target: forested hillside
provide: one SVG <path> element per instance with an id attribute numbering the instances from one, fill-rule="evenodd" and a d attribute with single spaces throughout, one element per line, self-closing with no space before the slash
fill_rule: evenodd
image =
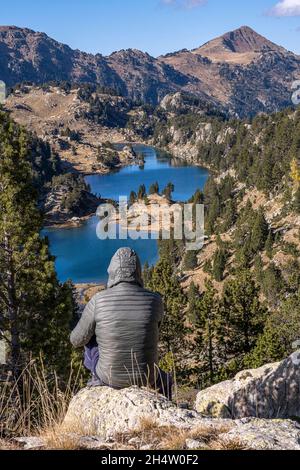
<path id="1" fill-rule="evenodd" d="M 164 348 L 171 353 L 182 377 L 188 377 L 203 386 L 234 375 L 237 371 L 281 359 L 293 351 L 293 343 L 299 339 L 300 321 L 300 274 L 299 267 L 300 244 L 299 221 L 300 175 L 299 170 L 300 148 L 300 110 L 288 109 L 273 115 L 260 115 L 249 121 L 235 121 L 189 113 L 178 115 L 170 114 L 164 123 L 159 123 L 154 134 L 155 142 L 179 157 L 208 166 L 212 172 L 202 195 L 199 191 L 190 202 L 205 202 L 205 222 L 207 239 L 203 248 L 198 252 L 186 252 L 181 242 L 161 242 L 161 259 L 156 267 L 145 270 L 150 287 L 156 289 L 168 298 L 167 310 L 170 317 L 163 338 Z M 177 273 L 178 285 L 172 275 L 172 270 Z M 182 354 L 183 343 L 186 353 Z"/>

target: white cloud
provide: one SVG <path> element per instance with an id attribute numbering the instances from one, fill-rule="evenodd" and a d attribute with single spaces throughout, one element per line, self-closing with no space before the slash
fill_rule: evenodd
<path id="1" fill-rule="evenodd" d="M 163 4 L 181 8 L 188 9 L 192 9 L 194 8 L 205 4 L 207 0 L 161 0 Z"/>
<path id="2" fill-rule="evenodd" d="M 270 14 L 274 16 L 283 17 L 296 16 L 300 16 L 300 0 L 281 0 L 271 9 Z"/>

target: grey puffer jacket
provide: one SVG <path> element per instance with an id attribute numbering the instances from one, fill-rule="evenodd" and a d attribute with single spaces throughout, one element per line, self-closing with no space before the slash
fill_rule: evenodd
<path id="1" fill-rule="evenodd" d="M 103 382 L 114 387 L 122 388 L 132 385 L 155 385 L 155 378 L 158 361 L 158 347 L 159 325 L 163 317 L 163 305 L 161 296 L 143 288 L 140 262 L 135 252 L 129 248 L 121 248 L 114 254 L 108 269 L 109 278 L 107 289 L 95 295 L 87 305 L 76 327 L 71 334 L 71 341 L 74 347 L 81 347 L 87 344 L 95 333 L 100 355 L 96 371 L 99 377 Z"/>

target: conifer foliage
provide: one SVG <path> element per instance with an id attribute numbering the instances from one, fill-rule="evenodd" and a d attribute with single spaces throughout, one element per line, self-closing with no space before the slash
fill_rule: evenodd
<path id="1" fill-rule="evenodd" d="M 169 259 L 162 257 L 158 263 L 146 275 L 148 288 L 161 294 L 164 300 L 164 317 L 160 331 L 160 339 L 162 356 L 172 352 L 179 370 L 181 366 L 182 352 L 184 348 L 186 333 L 184 307 L 185 309 L 186 299 L 172 265 Z"/>
<path id="2" fill-rule="evenodd" d="M 37 206 L 37 195 L 34 185 L 30 145 L 26 133 L 9 119 L 5 113 L 1 112 L 0 117 L 0 339 L 5 342 L 7 354 L 7 366 L 13 377 L 17 380 L 21 370 L 30 357 L 36 358 L 42 356 L 46 365 L 55 366 L 58 374 L 63 374 L 70 365 L 69 327 L 75 310 L 71 285 L 61 285 L 57 279 L 54 266 L 54 258 L 50 255 L 47 241 L 40 236 L 42 225 L 42 218 Z"/>

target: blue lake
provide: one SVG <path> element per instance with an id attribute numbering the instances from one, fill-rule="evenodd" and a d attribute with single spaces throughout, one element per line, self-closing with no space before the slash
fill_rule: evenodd
<path id="1" fill-rule="evenodd" d="M 60 281 L 70 279 L 75 283 L 98 282 L 107 282 L 107 268 L 110 260 L 117 249 L 123 246 L 129 246 L 136 250 L 143 264 L 147 261 L 150 264 L 154 264 L 158 258 L 157 242 L 153 240 L 99 240 L 96 235 L 96 227 L 99 219 L 95 215 L 79 227 L 69 228 L 48 228 L 43 230 L 43 234 L 49 237 L 51 251 L 56 257 L 56 268 Z M 147 191 L 151 184 L 157 181 L 161 191 L 170 181 L 174 184 L 175 190 L 172 196 L 174 200 L 185 201 L 191 197 L 198 188 L 203 189 L 209 173 L 206 169 L 184 164 L 184 162 L 172 159 L 153 148 L 142 145 L 134 145 L 135 152 L 143 153 L 146 163 L 141 167 L 134 165 L 122 168 L 118 171 L 105 175 L 97 175 L 87 176 L 86 180 L 90 184 L 92 192 L 104 198 L 117 199 L 121 196 L 128 196 L 132 190 L 137 191 L 141 184 L 145 184 Z"/>

